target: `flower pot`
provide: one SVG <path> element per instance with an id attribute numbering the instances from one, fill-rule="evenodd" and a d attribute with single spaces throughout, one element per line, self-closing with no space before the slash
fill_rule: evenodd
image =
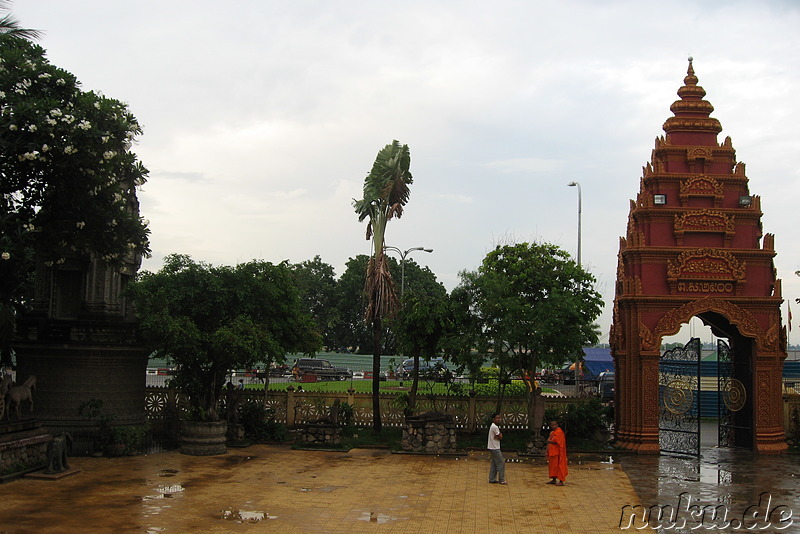
<path id="1" fill-rule="evenodd" d="M 201 456 L 225 454 L 227 452 L 226 445 L 227 421 L 206 422 L 202 421 L 183 421 L 181 425 L 180 440 L 180 452 L 184 454 Z"/>

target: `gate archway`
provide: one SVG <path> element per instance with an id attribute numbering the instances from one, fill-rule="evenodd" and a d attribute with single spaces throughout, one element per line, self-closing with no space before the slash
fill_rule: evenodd
<path id="1" fill-rule="evenodd" d="M 767 454 L 786 451 L 782 417 L 781 372 L 786 353 L 786 335 L 781 318 L 781 285 L 774 268 L 774 235 L 762 233 L 760 196 L 751 195 L 744 164 L 738 162 L 729 136 L 720 144 L 716 139 L 722 128 L 717 119 L 709 117 L 714 107 L 702 97 L 707 93 L 697 84 L 691 58 L 684 84 L 678 91 L 679 98 L 670 108 L 674 115 L 662 125 L 666 135 L 657 138 L 650 162 L 644 167 L 637 199 L 631 202 L 626 235 L 620 239 L 613 319 L 609 338 L 617 372 L 615 392 L 617 444 L 628 449 L 656 453 L 660 451 L 660 398 L 659 373 L 661 339 L 677 333 L 681 325 L 696 315 L 718 336 L 730 340 L 719 364 L 720 412 L 720 445 L 750 448 Z"/>

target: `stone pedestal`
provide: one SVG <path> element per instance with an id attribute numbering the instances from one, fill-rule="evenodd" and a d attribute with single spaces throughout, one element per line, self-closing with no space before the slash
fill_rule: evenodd
<path id="1" fill-rule="evenodd" d="M 535 435 L 531 434 L 526 441 L 526 453 L 532 455 L 540 456 L 544 456 L 546 452 L 547 443 L 546 438 L 540 435 Z"/>
<path id="2" fill-rule="evenodd" d="M 342 430 L 339 425 L 324 423 L 311 423 L 303 426 L 300 433 L 300 440 L 302 443 L 315 444 L 321 444 L 335 446 L 341 445 L 342 441 Z"/>
<path id="3" fill-rule="evenodd" d="M 456 450 L 456 438 L 455 425 L 451 415 L 435 412 L 430 412 L 422 415 L 407 418 L 402 438 L 401 446 L 403 450 L 417 452 L 437 453 L 450 452 Z"/>
<path id="4" fill-rule="evenodd" d="M 0 424 L 0 474 L 11 474 L 18 471 L 23 472 L 32 468 L 45 467 L 47 463 L 47 445 L 54 437 L 43 428 L 38 421 L 26 420 L 17 422 Z"/>

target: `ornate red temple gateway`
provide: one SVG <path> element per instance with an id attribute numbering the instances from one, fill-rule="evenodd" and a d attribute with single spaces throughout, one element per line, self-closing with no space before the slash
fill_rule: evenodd
<path id="1" fill-rule="evenodd" d="M 729 136 L 721 144 L 716 139 L 722 128 L 718 120 L 709 116 L 714 111 L 696 77 L 690 57 L 687 75 L 663 127 L 666 135 L 656 139 L 650 162 L 644 167 L 637 199 L 631 203 L 626 236 L 620 239 L 615 301 L 610 339 L 616 370 L 616 428 L 618 445 L 647 454 L 665 450 L 690 453 L 699 447 L 700 382 L 699 377 L 699 343 L 695 340 L 676 353 L 660 354 L 662 337 L 675 334 L 693 317 L 699 317 L 719 339 L 719 445 L 749 448 L 762 453 L 779 453 L 787 450 L 782 419 L 781 373 L 786 353 L 786 334 L 781 319 L 781 286 L 774 267 L 774 235 L 762 233 L 760 197 L 750 194 L 744 163 L 738 162 Z"/>

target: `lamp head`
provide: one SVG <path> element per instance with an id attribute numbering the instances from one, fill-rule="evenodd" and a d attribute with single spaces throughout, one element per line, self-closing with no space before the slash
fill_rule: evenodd
<path id="1" fill-rule="evenodd" d="M 567 185 L 572 187 L 573 186 L 577 186 L 579 185 L 578 182 L 574 181 L 572 181 L 567 184 Z"/>

